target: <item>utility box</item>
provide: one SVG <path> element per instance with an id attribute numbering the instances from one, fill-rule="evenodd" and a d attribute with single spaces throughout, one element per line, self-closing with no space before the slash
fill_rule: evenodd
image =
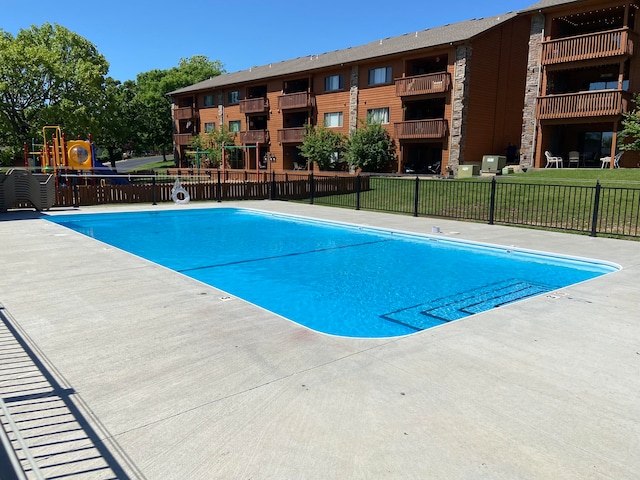
<path id="1" fill-rule="evenodd" d="M 502 170 L 506 165 L 506 156 L 492 155 L 484 155 L 482 162 L 482 173 L 488 173 L 501 174 Z"/>
<path id="2" fill-rule="evenodd" d="M 459 165 L 458 170 L 458 178 L 470 178 L 479 175 L 480 166 L 477 164 L 469 164 L 465 165 Z"/>

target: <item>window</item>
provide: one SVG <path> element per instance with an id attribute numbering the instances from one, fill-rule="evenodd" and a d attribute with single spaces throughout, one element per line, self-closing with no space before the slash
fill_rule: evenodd
<path id="1" fill-rule="evenodd" d="M 344 75 L 340 74 L 338 75 L 334 75 L 325 77 L 324 82 L 324 88 L 325 92 L 336 91 L 344 89 Z"/>
<path id="2" fill-rule="evenodd" d="M 368 85 L 375 85 L 391 83 L 392 71 L 391 67 L 382 67 L 369 70 Z"/>
<path id="3" fill-rule="evenodd" d="M 209 133 L 216 130 L 214 122 L 204 123 L 204 131 L 205 133 Z"/>
<path id="4" fill-rule="evenodd" d="M 228 92 L 228 104 L 230 105 L 234 104 L 238 104 L 240 100 L 240 92 L 236 90 L 237 91 L 232 91 Z"/>
<path id="5" fill-rule="evenodd" d="M 324 127 L 343 127 L 343 112 L 333 112 L 329 113 L 324 113 Z"/>
<path id="6" fill-rule="evenodd" d="M 367 111 L 367 122 L 371 124 L 373 123 L 388 124 L 389 122 L 389 107 L 385 107 L 381 108 L 369 109 Z"/>
<path id="7" fill-rule="evenodd" d="M 206 107 L 210 107 L 215 106 L 215 97 L 213 94 L 209 94 L 204 96 L 204 106 Z"/>
<path id="8" fill-rule="evenodd" d="M 237 121 L 229 121 L 229 132 L 240 132 L 241 130 L 241 121 L 239 120 L 235 120 Z"/>

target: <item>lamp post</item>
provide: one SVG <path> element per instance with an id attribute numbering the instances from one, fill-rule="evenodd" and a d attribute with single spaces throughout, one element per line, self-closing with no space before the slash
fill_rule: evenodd
<path id="1" fill-rule="evenodd" d="M 264 154 L 264 159 L 268 164 L 270 175 L 269 200 L 274 200 L 275 182 L 275 178 L 274 173 L 272 169 L 271 164 L 276 161 L 276 156 L 268 152 Z"/>

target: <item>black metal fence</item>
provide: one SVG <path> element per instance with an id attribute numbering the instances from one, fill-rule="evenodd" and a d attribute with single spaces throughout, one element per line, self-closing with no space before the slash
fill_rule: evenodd
<path id="1" fill-rule="evenodd" d="M 429 177 L 331 174 L 307 172 L 211 172 L 205 176 L 186 176 L 178 178 L 191 199 L 215 201 L 255 199 L 293 200 L 330 206 L 483 222 L 490 224 L 517 225 L 539 228 L 630 238 L 640 238 L 640 188 L 605 187 L 598 183 L 588 186 L 545 184 L 530 184 L 506 180 L 466 179 L 452 180 Z M 152 175 L 92 177 L 70 175 L 59 179 L 56 191 L 56 206 L 73 206 L 116 203 L 154 203 L 175 201 L 173 189 L 175 177 Z"/>
<path id="2" fill-rule="evenodd" d="M 314 203 L 349 208 L 383 211 L 420 216 L 439 217 L 484 222 L 491 224 L 518 225 L 549 229 L 587 233 L 593 236 L 602 235 L 622 237 L 640 237 L 640 188 L 603 187 L 598 181 L 595 185 L 583 186 L 544 184 L 527 184 L 518 182 L 477 180 L 452 180 L 401 176 L 369 176 L 366 188 L 356 188 L 355 193 L 314 199 Z"/>

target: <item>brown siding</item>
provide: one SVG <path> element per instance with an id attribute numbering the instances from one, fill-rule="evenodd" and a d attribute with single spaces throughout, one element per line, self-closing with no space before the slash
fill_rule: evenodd
<path id="1" fill-rule="evenodd" d="M 469 106 L 467 114 L 467 125 L 464 163 L 480 162 L 485 154 L 505 154 L 509 142 L 518 145 L 520 139 L 526 75 L 529 32 L 529 18 L 519 17 L 488 32 L 474 40 L 471 60 L 470 77 Z"/>

